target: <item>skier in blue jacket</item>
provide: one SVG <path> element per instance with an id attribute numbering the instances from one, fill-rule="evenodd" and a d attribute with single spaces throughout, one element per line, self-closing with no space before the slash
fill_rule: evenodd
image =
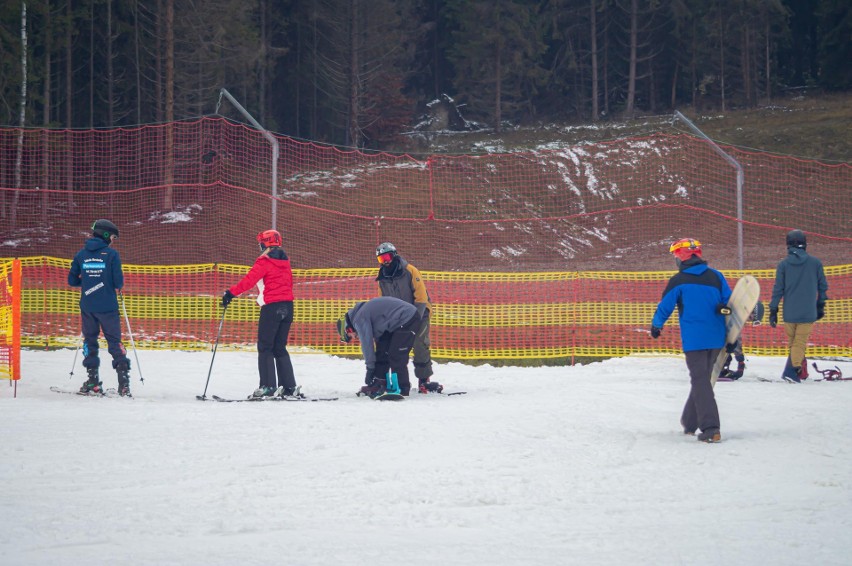
<path id="1" fill-rule="evenodd" d="M 726 328 L 724 315 L 731 293 L 731 289 L 722 273 L 709 267 L 702 257 L 701 244 L 696 239 L 680 239 L 671 245 L 670 251 L 675 257 L 679 272 L 670 278 L 653 317 L 650 333 L 655 340 L 660 336 L 663 326 L 677 307 L 681 334 L 681 339 L 691 383 L 690 393 L 683 410 L 681 422 L 685 434 L 695 434 L 696 430 L 701 429 L 698 439 L 704 442 L 717 442 L 721 440 L 719 414 L 711 380 L 712 367 L 722 347 L 732 352 L 736 344 L 726 345 Z"/>
<path id="2" fill-rule="evenodd" d="M 124 282 L 120 255 L 109 246 L 120 235 L 117 226 L 109 220 L 99 219 L 92 224 L 93 237 L 86 241 L 83 249 L 78 252 L 73 259 L 68 277 L 68 285 L 81 288 L 80 308 L 84 340 L 83 349 L 84 354 L 83 365 L 87 371 L 87 380 L 79 391 L 85 394 L 99 394 L 104 391 L 99 377 L 99 351 L 98 336 L 102 330 L 112 357 L 112 366 L 117 372 L 120 396 L 130 396 L 130 361 L 121 340 L 121 329 L 116 292 L 123 287 Z"/>

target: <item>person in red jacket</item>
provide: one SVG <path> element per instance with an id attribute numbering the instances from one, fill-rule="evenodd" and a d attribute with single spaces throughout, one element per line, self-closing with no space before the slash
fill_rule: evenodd
<path id="1" fill-rule="evenodd" d="M 287 347 L 289 333 L 294 317 L 292 272 L 289 258 L 282 247 L 282 235 L 277 230 L 267 230 L 258 234 L 257 239 L 262 252 L 248 273 L 236 284 L 225 291 L 221 303 L 225 309 L 235 297 L 257 286 L 259 291 L 257 302 L 261 307 L 258 325 L 258 351 L 259 387 L 250 396 L 255 398 L 301 395 L 297 390 L 294 373 Z M 276 370 L 278 378 L 278 387 L 276 387 Z"/>

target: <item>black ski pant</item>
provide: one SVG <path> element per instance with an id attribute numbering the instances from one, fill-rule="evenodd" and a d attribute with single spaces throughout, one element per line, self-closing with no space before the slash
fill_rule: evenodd
<path id="1" fill-rule="evenodd" d="M 117 368 L 121 366 L 129 369 L 130 362 L 126 355 L 126 351 L 121 341 L 121 328 L 118 310 L 105 312 L 91 312 L 81 311 L 82 331 L 84 339 L 83 350 L 83 366 L 88 369 L 92 368 L 96 369 L 100 366 L 98 337 L 102 330 L 108 345 L 108 351 L 113 358 L 112 367 Z"/>
<path id="2" fill-rule="evenodd" d="M 374 372 L 374 378 L 386 379 L 389 367 L 392 373 L 396 373 L 400 390 L 407 393 L 411 387 L 408 369 L 409 355 L 415 341 L 415 334 L 420 327 L 421 317 L 416 313 L 411 319 L 393 331 L 382 334 L 376 341 L 376 364 Z"/>
<path id="3" fill-rule="evenodd" d="M 699 429 L 703 431 L 720 430 L 720 418 L 711 380 L 711 374 L 716 358 L 722 349 L 705 349 L 685 352 L 686 363 L 690 376 L 691 385 L 690 392 L 682 413 L 681 422 L 685 430 L 693 432 Z"/>
<path id="4" fill-rule="evenodd" d="M 296 385 L 292 364 L 287 349 L 288 338 L 294 315 L 293 301 L 282 301 L 261 306 L 258 327 L 258 338 L 257 342 L 258 354 L 259 383 L 260 387 L 276 388 L 276 370 L 278 378 L 278 385 L 290 390 L 294 389 Z"/>

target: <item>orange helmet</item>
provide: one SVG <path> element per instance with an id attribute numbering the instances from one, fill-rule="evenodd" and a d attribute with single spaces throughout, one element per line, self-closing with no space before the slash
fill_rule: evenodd
<path id="1" fill-rule="evenodd" d="M 694 255 L 698 257 L 702 257 L 701 243 L 698 240 L 689 238 L 684 238 L 672 243 L 669 250 L 679 261 L 685 261 L 689 259 Z"/>
<path id="2" fill-rule="evenodd" d="M 269 247 L 280 246 L 282 245 L 283 241 L 281 234 L 275 230 L 267 230 L 257 234 L 257 240 L 260 246 L 261 250 L 263 250 Z"/>

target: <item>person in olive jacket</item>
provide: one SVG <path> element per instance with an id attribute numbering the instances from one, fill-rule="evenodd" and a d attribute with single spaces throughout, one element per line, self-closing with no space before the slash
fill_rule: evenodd
<path id="1" fill-rule="evenodd" d="M 381 296 L 395 297 L 415 306 L 421 319 L 420 325 L 416 332 L 413 350 L 414 373 L 418 380 L 418 389 L 419 393 L 440 392 L 443 388 L 439 383 L 430 381 L 433 373 L 430 344 L 430 322 L 432 306 L 429 296 L 419 270 L 399 254 L 396 247 L 391 242 L 384 242 L 376 247 L 376 257 L 381 266 L 376 279 Z"/>
<path id="2" fill-rule="evenodd" d="M 806 352 L 806 347 L 814 322 L 824 317 L 828 286 L 821 261 L 806 252 L 807 243 L 805 234 L 800 230 L 792 230 L 786 235 L 787 255 L 777 266 L 775 281 L 769 306 L 770 312 L 769 319 L 771 328 L 777 327 L 779 306 L 782 298 L 784 302 L 783 320 L 786 334 L 788 338 L 790 365 L 783 375 L 784 380 L 798 384 L 807 371 L 803 364 Z"/>

